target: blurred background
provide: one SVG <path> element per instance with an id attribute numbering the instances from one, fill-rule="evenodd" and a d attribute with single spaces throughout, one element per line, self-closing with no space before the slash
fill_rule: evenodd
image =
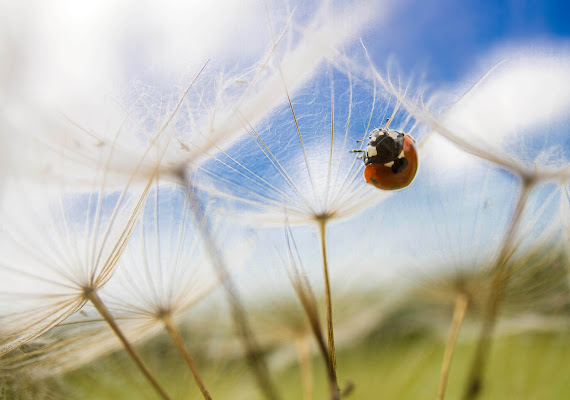
<path id="1" fill-rule="evenodd" d="M 100 295 L 160 383 L 174 400 L 201 397 L 183 360 L 160 324 L 163 313 L 172 314 L 213 398 L 252 399 L 264 398 L 247 363 L 227 285 L 221 284 L 214 265 L 223 263 L 256 341 L 281 399 L 329 399 L 326 368 L 310 325 L 312 315 L 325 330 L 324 253 L 330 275 L 339 385 L 344 399 L 435 399 L 447 381 L 447 399 L 467 398 L 476 357 L 485 353 L 482 389 L 475 396 L 484 399 L 562 399 L 570 396 L 569 289 L 570 30 L 568 5 L 561 1 L 487 1 L 469 5 L 451 1 L 312 2 L 224 1 L 209 5 L 196 1 L 86 3 L 60 0 L 0 3 L 0 193 L 2 201 L 2 257 L 0 268 L 1 358 L 0 399 L 125 399 L 158 398 L 92 305 L 84 301 L 73 313 L 6 352 L 12 337 L 26 337 L 29 320 L 19 322 L 16 310 L 40 308 L 50 315 L 43 289 L 62 277 L 96 277 L 101 268 L 72 261 L 98 248 L 106 256 L 125 219 L 130 237 L 117 263 L 101 282 Z M 390 127 L 415 137 L 421 162 L 414 182 L 406 189 L 385 192 L 364 183 L 362 162 L 349 152 L 390 117 Z M 314 293 L 317 313 L 307 316 L 292 283 L 295 265 Z M 144 204 L 142 211 L 130 212 L 136 203 Z M 486 354 L 479 345 L 491 343 Z"/>

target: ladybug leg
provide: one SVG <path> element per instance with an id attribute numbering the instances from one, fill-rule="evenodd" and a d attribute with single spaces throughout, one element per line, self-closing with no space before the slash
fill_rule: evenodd
<path id="1" fill-rule="evenodd" d="M 366 151 L 362 149 L 354 149 L 349 151 L 352 153 L 364 153 L 361 155 L 356 157 L 357 159 L 364 160 L 364 154 L 366 154 Z"/>
<path id="2" fill-rule="evenodd" d="M 355 149 L 350 151 L 352 153 L 364 153 L 367 151 L 360 149 Z M 355 158 L 360 159 L 362 159 L 360 160 L 364 159 L 364 155 L 361 155 Z"/>

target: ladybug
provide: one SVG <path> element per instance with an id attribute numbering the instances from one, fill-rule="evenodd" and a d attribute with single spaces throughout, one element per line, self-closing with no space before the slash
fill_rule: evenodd
<path id="1" fill-rule="evenodd" d="M 381 128 L 374 129 L 369 136 L 369 141 L 366 150 L 360 149 L 351 151 L 357 153 L 363 153 L 363 156 L 358 158 L 363 159 L 365 165 L 364 174 L 367 183 L 371 184 L 380 189 L 387 190 L 395 190 L 407 187 L 413 180 L 417 172 L 418 164 L 417 148 L 414 140 L 410 135 L 394 130 L 388 128 L 391 119 L 388 119 L 385 125 Z"/>

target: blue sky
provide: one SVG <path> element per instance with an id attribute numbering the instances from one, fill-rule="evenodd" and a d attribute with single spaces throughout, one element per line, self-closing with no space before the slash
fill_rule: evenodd
<path id="1" fill-rule="evenodd" d="M 381 59 L 393 55 L 403 73 L 409 73 L 424 70 L 430 82 L 456 81 L 477 62 L 477 57 L 502 43 L 523 44 L 534 43 L 538 45 L 542 42 L 570 38 L 570 2 L 564 1 L 517 0 L 507 1 L 467 1 L 445 0 L 430 1 L 410 0 L 393 13 L 389 25 L 375 27 L 363 38 L 374 60 L 382 65 Z"/>
<path id="2" fill-rule="evenodd" d="M 122 109 L 115 118 L 101 98 L 107 98 L 116 112 L 115 100 L 134 113 L 145 125 L 156 115 L 165 116 L 177 100 L 180 86 L 188 83 L 208 58 L 212 60 L 187 99 L 197 105 L 194 116 L 210 140 L 213 97 L 234 100 L 265 59 L 274 39 L 269 34 L 264 0 L 226 1 L 223 6 L 189 2 L 182 9 L 177 1 L 149 4 L 132 1 L 129 6 L 118 6 L 111 1 L 92 4 L 93 10 L 62 0 L 58 7 L 31 0 L 34 6 L 12 4 L 10 9 L 0 12 L 0 32 L 10 46 L 0 46 L 0 58 L 10 60 L 10 68 L 0 70 L 0 105 L 7 105 L 6 124 L 0 119 L 3 132 L 45 135 L 49 143 L 63 128 L 44 120 L 52 118 L 69 130 L 62 114 L 99 135 L 112 137 L 121 124 Z M 392 72 L 420 77 L 414 84 L 450 91 L 457 96 L 500 58 L 510 56 L 509 48 L 526 47 L 563 52 L 570 47 L 569 6 L 561 2 L 471 2 L 448 0 L 427 1 L 412 0 L 404 2 L 389 1 L 379 6 L 371 23 L 355 4 L 319 14 L 320 3 L 299 6 L 287 26 L 293 8 L 271 3 L 271 20 L 278 32 L 289 26 L 279 46 L 284 74 L 308 145 L 311 132 L 318 130 L 323 146 L 313 145 L 315 167 L 318 155 L 325 159 L 321 183 L 326 183 L 330 110 L 330 71 L 320 69 L 321 61 L 337 54 L 323 47 L 337 47 L 351 54 L 352 46 L 361 50 L 358 40 L 361 36 L 376 66 L 382 71 L 392 59 Z M 530 101 L 518 104 L 511 121 L 503 111 L 491 119 L 487 105 L 505 88 L 511 90 L 510 102 L 518 96 L 519 82 L 500 84 L 519 63 L 494 76 L 494 85 L 472 102 L 472 109 L 456 118 L 469 124 L 486 120 L 477 131 L 492 137 L 492 144 L 499 144 L 498 133 L 526 125 L 525 138 L 517 131 L 515 154 L 531 155 L 555 143 L 563 143 L 562 149 L 568 149 L 568 95 L 551 103 L 560 105 L 562 117 L 538 119 L 535 114 L 545 114 L 553 108 L 536 94 L 545 94 L 544 86 L 525 92 Z M 282 77 L 271 62 L 240 106 L 240 114 L 262 134 L 274 132 L 272 148 L 301 188 L 307 180 L 307 172 L 283 89 Z M 432 164 L 437 172 L 430 171 L 444 190 L 430 194 L 428 162 L 422 158 L 416 183 L 370 211 L 369 219 L 353 224 L 356 238 L 368 260 L 376 260 L 366 252 L 375 235 L 361 239 L 362 225 L 373 230 L 382 226 L 382 214 L 409 230 L 405 223 L 418 221 L 409 215 L 427 216 L 426 198 L 431 195 L 435 205 L 449 193 L 464 189 L 479 194 L 472 182 L 443 182 L 439 171 L 454 172 L 452 168 L 439 157 Z M 334 73 L 335 111 L 342 166 L 330 169 L 342 177 L 356 139 L 363 137 L 369 114 L 371 85 L 355 84 L 349 137 L 344 148 L 342 132 L 348 111 L 348 84 Z M 216 110 L 217 144 L 231 142 L 230 134 L 246 139 L 232 150 L 254 165 L 249 170 L 265 170 L 268 180 L 277 174 L 267 167 L 270 160 L 257 161 L 258 147 L 246 134 L 241 122 L 228 127 L 231 118 L 225 119 L 224 111 L 233 116 L 232 101 L 220 101 Z M 378 102 L 372 116 L 371 129 L 381 124 L 394 108 L 395 99 L 388 104 Z M 224 70 L 229 90 L 219 93 L 217 71 Z M 193 126 L 181 115 L 179 129 L 191 137 Z M 560 80 L 548 86 L 569 93 Z M 450 201 L 459 213 L 464 197 Z M 310 46 L 303 48 L 300 38 L 306 32 Z M 81 134 L 86 146 L 92 146 L 92 138 Z M 549 59 L 530 72 L 536 76 Z M 554 142 L 552 132 L 562 134 L 561 142 Z M 186 156 L 176 140 L 171 147 Z M 486 204 L 503 204 L 495 196 Z M 490 226 L 494 224 L 494 214 L 488 212 Z M 11 153 L 21 156 L 24 146 Z M 314 39 L 326 37 L 326 46 Z M 503 180 L 488 181 L 505 187 Z M 124 147 L 130 149 L 134 143 L 125 141 Z M 420 136 L 428 129 L 419 125 Z M 150 130 L 159 125 L 152 119 Z M 136 98 L 145 104 L 132 104 Z M 520 121 L 528 115 L 533 121 Z M 469 136 L 474 143 L 480 138 Z M 229 177 L 227 171 L 218 176 Z M 276 235 L 282 239 L 281 228 Z M 531 76 L 523 70 L 521 76 Z"/>

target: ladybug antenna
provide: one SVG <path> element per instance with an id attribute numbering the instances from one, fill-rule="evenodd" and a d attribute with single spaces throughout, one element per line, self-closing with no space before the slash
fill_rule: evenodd
<path id="1" fill-rule="evenodd" d="M 381 129 L 382 130 L 388 129 L 389 126 L 391 122 L 392 118 L 392 117 L 388 118 L 387 118 L 386 122 Z"/>
<path id="2" fill-rule="evenodd" d="M 365 140 L 356 140 L 357 143 L 361 143 L 366 141 Z M 370 134 L 367 138 L 367 140 L 371 139 L 372 138 L 372 134 Z"/>

